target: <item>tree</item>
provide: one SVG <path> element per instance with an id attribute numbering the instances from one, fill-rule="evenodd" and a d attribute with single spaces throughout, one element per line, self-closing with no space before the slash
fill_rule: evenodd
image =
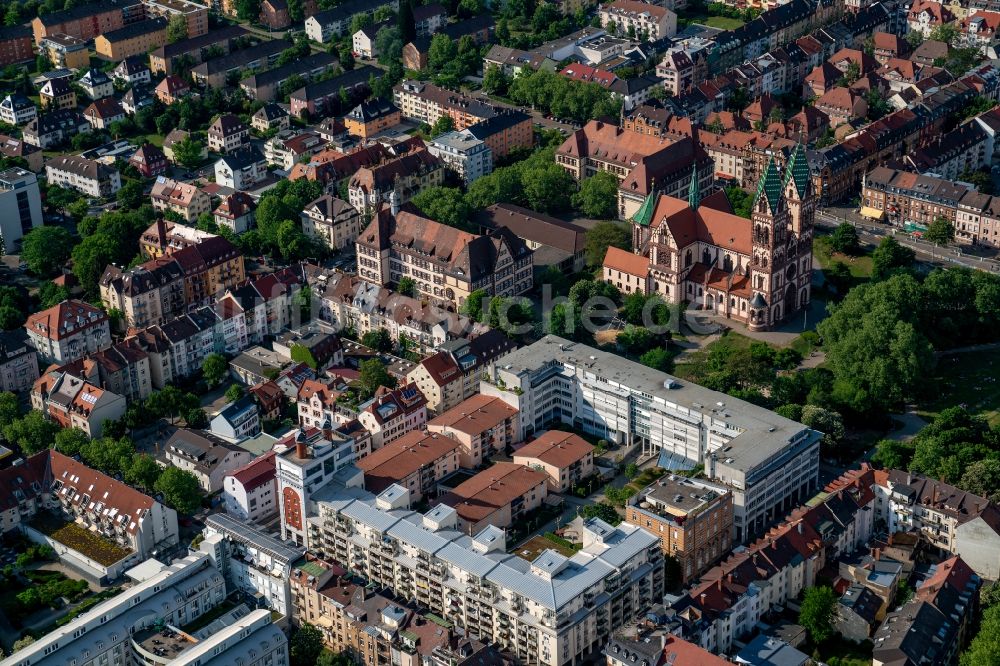
<path id="1" fill-rule="evenodd" d="M 397 291 L 402 295 L 410 297 L 415 297 L 417 294 L 416 282 L 410 277 L 401 277 L 397 286 Z"/>
<path id="2" fill-rule="evenodd" d="M 621 521 L 621 517 L 615 508 L 610 504 L 606 502 L 601 502 L 584 506 L 581 511 L 581 516 L 586 519 L 593 518 L 597 518 L 613 526 L 617 526 Z"/>
<path id="3" fill-rule="evenodd" d="M 151 455 L 143 453 L 136 456 L 125 471 L 124 476 L 124 480 L 129 484 L 148 492 L 154 491 L 156 484 L 162 473 L 164 471 Z"/>
<path id="4" fill-rule="evenodd" d="M 164 469 L 154 484 L 155 491 L 162 494 L 165 502 L 179 513 L 189 516 L 199 509 L 202 495 L 202 490 L 197 478 L 188 471 L 171 466 Z"/>
<path id="5" fill-rule="evenodd" d="M 302 363 L 314 370 L 318 368 L 318 363 L 309 348 L 300 344 L 294 344 L 290 351 L 292 360 L 297 363 Z"/>
<path id="6" fill-rule="evenodd" d="M 314 666 L 323 649 L 323 637 L 321 632 L 315 627 L 309 624 L 305 624 L 293 634 L 289 644 L 289 654 L 291 666 Z"/>
<path id="7" fill-rule="evenodd" d="M 817 587 L 810 587 L 805 590 L 800 608 L 799 622 L 807 631 L 814 644 L 821 643 L 834 636 L 833 619 L 833 614 L 837 598 L 832 589 L 826 585 Z"/>
<path id="8" fill-rule="evenodd" d="M 174 14 L 169 20 L 167 28 L 167 41 L 171 44 L 188 38 L 187 18 L 181 14 Z"/>
<path id="9" fill-rule="evenodd" d="M 237 18 L 242 21 L 257 21 L 260 14 L 260 0 L 236 0 Z"/>
<path id="10" fill-rule="evenodd" d="M 356 65 L 356 61 L 351 46 L 346 45 L 338 50 L 338 56 L 341 67 L 345 71 L 350 71 L 354 69 Z M 341 101 L 344 104 L 349 103 L 349 98 L 345 101 L 342 96 Z"/>
<path id="11" fill-rule="evenodd" d="M 394 344 L 388 330 L 384 328 L 379 328 L 366 332 L 361 339 L 361 343 L 366 346 L 380 352 L 388 352 L 392 351 Z"/>
<path id="12" fill-rule="evenodd" d="M 432 72 L 437 72 L 456 59 L 458 55 L 457 42 L 450 37 L 442 33 L 438 33 L 432 38 L 428 51 L 428 67 Z"/>
<path id="13" fill-rule="evenodd" d="M 142 204 L 145 198 L 142 182 L 135 180 L 127 180 L 116 193 L 116 200 L 122 209 L 129 210 L 133 210 L 139 208 Z"/>
<path id="14" fill-rule="evenodd" d="M 883 468 L 888 469 L 907 469 L 914 452 L 913 446 L 908 443 L 895 440 L 880 440 L 876 446 L 876 450 L 872 457 L 872 461 Z"/>
<path id="15" fill-rule="evenodd" d="M 928 241 L 937 245 L 946 245 L 952 242 L 955 236 L 955 229 L 953 224 L 946 218 L 942 216 L 937 216 L 930 224 L 924 234 L 924 238 Z"/>
<path id="16" fill-rule="evenodd" d="M 228 372 L 228 363 L 226 359 L 222 354 L 216 353 L 212 353 L 205 357 L 201 366 L 203 378 L 210 387 L 216 386 L 224 379 Z"/>
<path id="17" fill-rule="evenodd" d="M 175 159 L 178 163 L 187 168 L 192 169 L 198 167 L 201 163 L 203 158 L 202 156 L 203 146 L 190 135 L 182 140 L 174 144 L 171 149 Z"/>
<path id="18" fill-rule="evenodd" d="M 461 312 L 471 319 L 478 321 L 484 321 L 482 303 L 489 295 L 485 289 L 477 289 L 470 293 L 460 308 Z"/>
<path id="19" fill-rule="evenodd" d="M 53 306 L 69 298 L 70 294 L 69 289 L 64 285 L 58 285 L 53 282 L 50 281 L 42 283 L 37 294 L 41 308 L 45 309 Z"/>
<path id="20" fill-rule="evenodd" d="M 573 195 L 573 204 L 580 212 L 588 217 L 600 219 L 611 219 L 616 216 L 617 208 L 617 200 L 619 183 L 617 177 L 608 171 L 598 171 L 596 174 L 582 181 L 578 192 Z"/>
<path id="21" fill-rule="evenodd" d="M 872 254 L 872 277 L 876 280 L 884 280 L 901 268 L 910 268 L 915 258 L 915 252 L 909 248 L 901 245 L 893 237 L 884 237 Z"/>
<path id="22" fill-rule="evenodd" d="M 651 331 L 645 328 L 629 324 L 623 330 L 618 333 L 616 340 L 617 345 L 626 355 L 635 355 L 649 349 L 653 342 L 654 336 Z"/>
<path id="23" fill-rule="evenodd" d="M 639 357 L 639 362 L 648 367 L 667 373 L 673 372 L 674 368 L 674 363 L 673 356 L 667 349 L 661 348 L 655 348 L 647 351 Z"/>
<path id="24" fill-rule="evenodd" d="M 830 237 L 831 248 L 835 251 L 844 254 L 851 255 L 856 254 L 860 247 L 859 237 L 855 226 L 847 222 L 839 224 Z"/>
<path id="25" fill-rule="evenodd" d="M 397 382 L 387 371 L 382 361 L 378 359 L 369 359 L 360 363 L 359 368 L 359 377 L 358 381 L 361 393 L 361 399 L 366 400 L 374 396 L 378 389 L 383 386 L 391 389 L 396 387 Z"/>
<path id="26" fill-rule="evenodd" d="M 378 61 L 384 65 L 388 65 L 400 62 L 403 47 L 405 45 L 401 38 L 399 28 L 394 26 L 389 26 L 380 29 L 375 38 L 374 46 L 378 55 Z M 383 76 L 380 80 L 387 79 L 388 74 Z M 375 94 L 374 96 L 378 97 L 389 95 Z M 390 86 L 390 90 L 395 81 Z"/>
<path id="27" fill-rule="evenodd" d="M 136 454 L 135 444 L 126 437 L 114 438 L 106 436 L 96 440 L 90 440 L 82 447 L 80 454 L 83 461 L 89 466 L 99 470 L 109 475 L 123 474 L 131 464 Z"/>
<path id="28" fill-rule="evenodd" d="M 496 95 L 505 95 L 510 85 L 510 78 L 496 65 L 491 64 L 486 68 L 483 79 L 482 88 L 487 94 Z"/>
<path id="29" fill-rule="evenodd" d="M 30 270 L 37 275 L 47 277 L 57 274 L 67 262 L 71 255 L 74 243 L 72 235 L 65 228 L 53 226 L 40 226 L 29 231 L 22 240 L 21 260 L 25 262 Z"/>
<path id="30" fill-rule="evenodd" d="M 752 210 L 752 197 L 744 190 L 740 187 L 735 185 L 726 188 L 725 191 L 726 196 L 729 201 L 735 215 L 750 219 Z"/>
<path id="31" fill-rule="evenodd" d="M 0 432 L 6 427 L 15 421 L 20 417 L 20 408 L 18 399 L 16 394 L 4 391 L 0 393 Z"/>
<path id="32" fill-rule="evenodd" d="M 571 193 L 575 185 L 572 176 L 564 169 L 554 162 L 533 165 L 526 162 L 521 163 L 522 188 L 529 207 L 537 211 L 551 213 L 563 212 L 569 209 L 571 202 Z"/>
<path id="33" fill-rule="evenodd" d="M 952 23 L 942 23 L 931 30 L 929 37 L 931 40 L 943 42 L 946 44 L 951 45 L 959 34 L 956 25 Z"/>
<path id="34" fill-rule="evenodd" d="M 412 200 L 413 205 L 430 218 L 443 224 L 461 229 L 466 229 L 471 212 L 468 204 L 458 188 L 435 186 L 422 189 Z"/>
<path id="35" fill-rule="evenodd" d="M 629 229 L 621 223 L 607 221 L 596 224 L 587 234 L 586 241 L 586 257 L 588 265 L 595 267 L 602 266 L 609 247 L 616 247 L 629 251 L 631 244 L 631 238 Z"/>
<path id="36" fill-rule="evenodd" d="M 184 421 L 188 428 L 206 428 L 209 424 L 208 417 L 204 409 L 197 407 L 188 408 L 184 413 Z"/>
<path id="37" fill-rule="evenodd" d="M 838 294 L 842 295 L 846 293 L 850 286 L 852 279 L 850 268 L 843 261 L 834 261 L 831 265 L 823 270 L 823 277 L 831 284 Z"/>
<path id="38" fill-rule="evenodd" d="M 431 129 L 431 135 L 433 139 L 440 135 L 452 131 L 454 128 L 454 123 L 450 115 L 441 115 L 435 122 Z"/>
<path id="39" fill-rule="evenodd" d="M 994 605 L 988 608 L 982 613 L 978 632 L 969 645 L 960 656 L 960 666 L 1000 666 L 1000 606 Z"/>
<path id="40" fill-rule="evenodd" d="M 54 440 L 54 449 L 65 455 L 72 457 L 80 454 L 86 445 L 90 442 L 90 438 L 80 429 L 72 428 L 62 428 L 56 434 Z"/>
<path id="41" fill-rule="evenodd" d="M 800 419 L 803 424 L 824 434 L 822 442 L 826 447 L 832 447 L 839 443 L 845 434 L 845 429 L 841 415 L 837 412 L 813 405 L 804 405 Z"/>
<path id="42" fill-rule="evenodd" d="M 993 459 L 975 461 L 965 469 L 958 485 L 962 489 L 988 499 L 994 502 L 1000 501 L 1000 460 Z"/>
<path id="43" fill-rule="evenodd" d="M 56 435 L 60 429 L 59 425 L 46 419 L 40 410 L 31 410 L 21 418 L 6 426 L 3 430 L 4 437 L 8 442 L 17 446 L 24 455 L 28 456 L 48 448 L 54 441 Z"/>
<path id="44" fill-rule="evenodd" d="M 29 634 L 15 641 L 12 646 L 12 653 L 15 653 L 20 650 L 34 643 L 36 639 Z"/>

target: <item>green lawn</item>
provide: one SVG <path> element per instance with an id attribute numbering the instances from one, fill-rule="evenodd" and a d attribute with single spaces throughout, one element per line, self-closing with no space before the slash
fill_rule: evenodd
<path id="1" fill-rule="evenodd" d="M 1000 350 L 941 355 L 938 359 L 937 368 L 929 385 L 933 387 L 933 397 L 921 403 L 917 412 L 929 421 L 942 410 L 950 406 L 963 405 L 971 412 L 984 416 L 993 427 L 1000 426 L 1000 383 L 996 380 L 1000 372 Z"/>
<path id="2" fill-rule="evenodd" d="M 155 133 L 145 135 L 145 141 L 157 147 L 162 147 L 163 143 L 163 136 Z"/>
<path id="3" fill-rule="evenodd" d="M 744 25 L 744 21 L 739 19 L 721 16 L 709 16 L 705 18 L 693 21 L 692 22 L 707 26 L 724 30 L 732 30 Z"/>
<path id="4" fill-rule="evenodd" d="M 683 361 L 676 364 L 673 374 L 682 379 L 697 383 L 709 372 L 705 366 L 710 349 L 717 347 L 730 347 L 734 349 L 745 349 L 755 340 L 731 331 L 729 331 L 717 340 L 685 356 Z"/>
<path id="5" fill-rule="evenodd" d="M 872 260 L 870 255 L 866 254 L 855 256 L 850 256 L 835 252 L 831 249 L 829 236 L 819 235 L 814 240 L 813 249 L 818 268 L 825 268 L 831 266 L 835 261 L 839 261 L 847 265 L 852 276 L 857 280 L 865 280 L 870 279 L 872 272 Z"/>

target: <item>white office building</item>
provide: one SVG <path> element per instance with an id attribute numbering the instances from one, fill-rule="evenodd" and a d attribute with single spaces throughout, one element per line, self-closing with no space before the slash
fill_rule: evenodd
<path id="1" fill-rule="evenodd" d="M 0 172 L 0 232 L 4 241 L 6 253 L 12 253 L 24 235 L 34 228 L 43 225 L 42 209 L 40 193 L 35 174 L 22 168 L 13 168 Z"/>
<path id="2" fill-rule="evenodd" d="M 437 137 L 428 144 L 428 151 L 444 163 L 446 167 L 457 173 L 464 181 L 467 186 L 477 179 L 492 173 L 493 164 L 492 151 L 485 142 L 475 137 L 469 129 L 464 130 L 448 132 Z"/>
<path id="3" fill-rule="evenodd" d="M 493 362 L 481 386 L 481 393 L 497 396 L 520 411 L 522 440 L 552 424 L 565 424 L 624 446 L 641 446 L 642 456 L 658 458 L 658 465 L 668 469 L 690 469 L 702 464 L 708 477 L 729 487 L 734 495 L 734 518 L 737 540 L 746 542 L 817 491 L 820 433 L 766 409 L 680 379 L 613 354 L 551 335 Z"/>

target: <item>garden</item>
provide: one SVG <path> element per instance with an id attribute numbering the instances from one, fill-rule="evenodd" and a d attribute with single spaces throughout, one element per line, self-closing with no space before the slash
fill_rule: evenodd
<path id="1" fill-rule="evenodd" d="M 40 513 L 30 525 L 44 535 L 91 559 L 104 566 L 109 566 L 127 557 L 132 551 L 116 544 L 96 533 L 88 530 L 75 523 L 68 522 L 52 514 Z"/>

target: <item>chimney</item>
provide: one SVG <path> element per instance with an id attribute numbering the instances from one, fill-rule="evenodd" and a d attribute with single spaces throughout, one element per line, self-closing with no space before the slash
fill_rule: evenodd
<path id="1" fill-rule="evenodd" d="M 159 217 L 156 223 L 156 229 L 157 233 L 158 241 L 161 247 L 166 246 L 166 232 L 165 221 L 163 217 Z"/>
<path id="2" fill-rule="evenodd" d="M 310 457 L 307 443 L 299 440 L 296 444 L 296 456 L 300 459 L 307 459 Z"/>
<path id="3" fill-rule="evenodd" d="M 400 211 L 400 204 L 398 192 L 394 188 L 390 195 L 390 207 L 392 216 L 394 217 L 398 215 Z"/>
<path id="4" fill-rule="evenodd" d="M 797 525 L 797 530 L 799 534 L 802 534 L 803 532 L 803 528 L 801 520 Z"/>

